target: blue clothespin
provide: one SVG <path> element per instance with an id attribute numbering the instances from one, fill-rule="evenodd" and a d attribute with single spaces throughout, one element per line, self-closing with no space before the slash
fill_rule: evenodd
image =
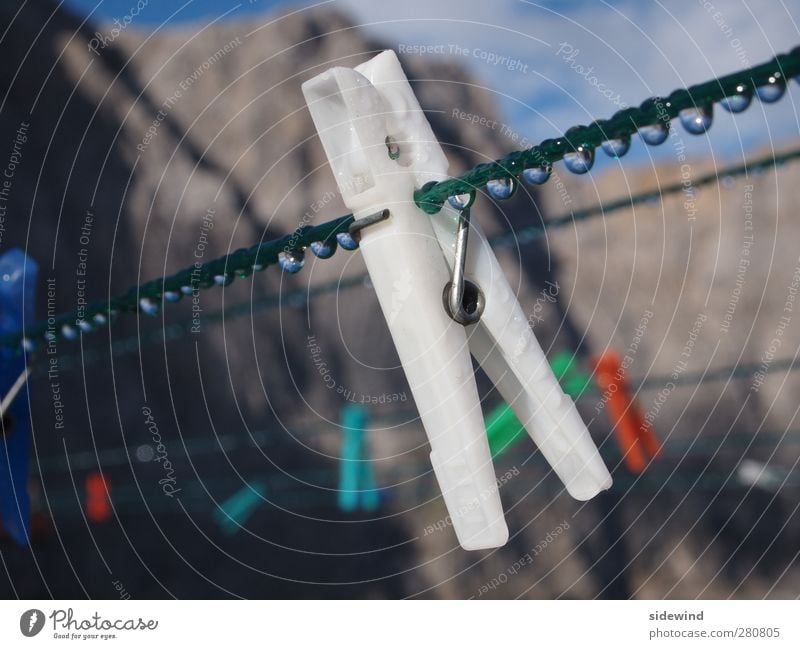
<path id="1" fill-rule="evenodd" d="M 365 431 L 368 424 L 368 413 L 362 406 L 349 404 L 342 409 L 341 420 L 343 435 L 341 454 L 338 499 L 339 508 L 348 513 L 360 509 L 370 512 L 376 510 L 379 504 L 379 493 L 376 487 L 372 462 L 367 453 Z"/>
<path id="2" fill-rule="evenodd" d="M 0 427 L 0 518 L 8 534 L 21 545 L 29 544 L 30 518 L 30 501 L 27 489 L 30 446 L 31 441 L 27 390 L 24 388 L 28 373 L 25 357 L 17 350 L 0 348 L 0 413 L 2 420 Z M 30 323 L 34 316 L 35 289 L 38 265 L 17 248 L 0 255 L 0 336 L 22 331 L 24 322 Z"/>

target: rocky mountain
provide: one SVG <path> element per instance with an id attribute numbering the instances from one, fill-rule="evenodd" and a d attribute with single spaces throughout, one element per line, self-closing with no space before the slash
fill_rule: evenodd
<path id="1" fill-rule="evenodd" d="M 308 257 L 302 273 L 287 276 L 275 268 L 171 306 L 157 317 L 126 318 L 78 343 L 58 343 L 59 377 L 39 373 L 30 384 L 35 455 L 34 488 L 41 526 L 30 550 L 1 541 L 8 577 L 0 578 L 0 593 L 24 597 L 117 597 L 120 583 L 133 597 L 599 597 L 796 596 L 792 547 L 797 549 L 796 480 L 772 491 L 737 480 L 742 458 L 767 461 L 793 471 L 798 438 L 780 434 L 794 425 L 796 382 L 776 374 L 755 393 L 744 380 L 671 390 L 653 418 L 665 452 L 642 477 L 625 474 L 605 416 L 590 398 L 580 405 L 615 473 L 615 489 L 588 504 L 570 500 L 528 442 L 497 460 L 498 476 L 512 472 L 502 491 L 513 539 L 496 552 L 466 553 L 457 547 L 429 466 L 427 444 L 359 253 L 340 251 L 328 262 Z M 300 83 L 333 65 L 356 65 L 385 48 L 331 8 L 153 32 L 85 23 L 50 0 L 0 6 L 2 42 L 0 142 L 17 160 L 0 251 L 22 246 L 53 282 L 53 300 L 42 287 L 38 314 L 74 309 L 85 291 L 90 299 L 116 294 L 140 282 L 345 213 L 300 90 Z M 797 197 L 789 167 L 744 181 L 700 191 L 691 221 L 680 196 L 559 230 L 537 241 L 497 251 L 524 307 L 533 309 L 542 290 L 558 284 L 558 295 L 536 332 L 549 354 L 576 348 L 582 363 L 608 346 L 628 350 L 646 310 L 653 310 L 630 371 L 634 377 L 670 375 L 694 331 L 687 372 L 756 360 L 770 347 L 797 263 L 790 206 Z M 499 132 L 458 115 L 497 117 L 490 98 L 457 63 L 411 56 L 402 62 L 456 173 L 514 148 Z M 527 188 L 502 206 L 482 198 L 478 218 L 491 236 L 597 201 L 681 178 L 677 166 L 657 169 L 621 168 L 595 179 L 563 178 L 535 195 Z M 368 440 L 383 498 L 377 514 L 345 514 L 336 508 L 340 409 L 349 401 L 368 401 L 375 429 Z M 109 485 L 114 516 L 102 524 L 83 516 L 86 476 L 101 469 Z M 233 496 L 252 489 L 263 484 L 263 497 L 241 530 L 219 523 Z M 735 290 L 749 207 L 756 239 L 728 328 L 721 326 Z M 60 383 L 66 427 L 54 428 L 53 381 Z M 781 335 L 781 353 L 797 349 L 795 325 Z M 655 414 L 658 392 L 641 392 L 641 408 Z M 537 547 L 537 559 L 512 575 L 508 569 Z M 499 399 L 480 377 L 487 410 Z"/>

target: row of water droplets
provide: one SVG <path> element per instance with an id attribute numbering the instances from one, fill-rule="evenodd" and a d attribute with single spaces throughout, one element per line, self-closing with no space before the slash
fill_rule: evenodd
<path id="1" fill-rule="evenodd" d="M 250 267 L 235 270 L 231 273 L 218 274 L 211 278 L 185 284 L 178 290 L 168 290 L 156 297 L 146 296 L 139 299 L 138 308 L 141 313 L 154 317 L 160 314 L 163 302 L 175 303 L 199 290 L 215 286 L 226 286 L 232 283 L 236 278 L 245 279 L 253 273 L 264 270 L 265 265 L 256 263 Z M 81 333 L 89 333 L 105 326 L 120 313 L 114 308 L 95 313 L 75 322 L 63 324 L 58 332 L 65 340 L 76 340 Z M 337 247 L 350 251 L 358 249 L 358 242 L 347 232 L 340 232 L 324 241 L 311 242 L 308 247 L 319 259 L 327 259 L 335 254 Z M 299 272 L 305 264 L 305 247 L 294 250 L 284 250 L 278 253 L 277 262 L 281 269 L 292 274 Z M 39 347 L 34 339 L 24 336 L 21 341 L 21 348 L 29 354 Z M 49 342 L 59 337 L 54 331 L 48 331 L 43 334 L 44 341 Z"/>
<path id="2" fill-rule="evenodd" d="M 347 232 L 339 232 L 335 236 L 324 241 L 311 242 L 308 247 L 319 259 L 327 259 L 333 256 L 338 246 L 345 250 L 351 251 L 358 248 L 358 242 Z M 305 247 L 293 250 L 284 250 L 278 253 L 277 262 L 280 268 L 287 273 L 294 274 L 298 272 L 305 266 Z M 245 279 L 251 275 L 253 271 L 259 272 L 265 268 L 262 264 L 255 264 L 249 269 L 236 270 L 232 273 L 216 274 L 211 281 L 200 283 L 199 288 L 207 288 L 214 285 L 221 286 L 226 286 L 232 283 L 235 278 Z M 190 295 L 198 289 L 191 285 L 183 285 L 179 291 L 166 291 L 163 295 L 164 300 L 168 302 L 177 302 L 185 295 Z M 145 296 L 139 302 L 140 310 L 148 315 L 155 316 L 161 311 L 159 301 Z"/>
<path id="3" fill-rule="evenodd" d="M 731 113 L 741 113 L 749 107 L 755 95 L 762 103 L 774 103 L 784 96 L 787 85 L 781 72 L 774 72 L 768 79 L 766 83 L 753 89 L 745 84 L 739 84 L 734 94 L 723 99 L 719 103 L 722 108 Z M 568 129 L 564 137 L 575 149 L 563 155 L 563 161 L 567 169 L 574 174 L 585 174 L 594 166 L 595 150 L 592 146 L 577 141 L 583 128 L 578 126 Z M 677 116 L 685 131 L 693 135 L 702 135 L 710 128 L 713 120 L 713 104 L 684 108 Z M 670 120 L 666 120 L 640 127 L 636 130 L 646 145 L 657 146 L 666 141 L 670 132 Z M 486 185 L 487 193 L 496 200 L 506 200 L 516 192 L 519 182 L 516 177 L 490 179 Z M 617 159 L 629 152 L 632 136 L 626 135 L 603 142 L 600 147 L 607 156 Z M 551 163 L 525 168 L 520 175 L 527 182 L 534 185 L 545 184 L 553 172 Z M 648 110 L 657 107 L 670 108 L 670 98 L 650 98 L 641 105 L 641 109 Z M 450 203 L 456 208 L 462 201 L 462 197 L 451 197 Z M 606 120 L 599 120 L 595 123 L 602 127 Z M 554 141 L 544 141 L 541 146 L 547 146 Z M 795 77 L 795 81 L 800 82 L 800 77 Z M 561 140 L 557 140 L 555 144 L 561 144 Z"/>

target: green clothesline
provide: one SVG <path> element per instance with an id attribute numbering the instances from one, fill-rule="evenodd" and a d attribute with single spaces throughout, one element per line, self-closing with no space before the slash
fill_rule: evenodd
<path id="1" fill-rule="evenodd" d="M 479 165 L 450 180 L 430 183 L 415 192 L 415 201 L 420 208 L 431 214 L 437 213 L 450 196 L 465 194 L 485 186 L 489 180 L 516 178 L 527 168 L 548 167 L 569 153 L 589 149 L 593 151 L 603 143 L 611 140 L 629 138 L 642 127 L 667 123 L 685 109 L 705 108 L 731 96 L 749 94 L 764 86 L 786 83 L 789 79 L 800 76 L 800 46 L 787 54 L 779 55 L 766 63 L 683 89 L 675 90 L 666 97 L 656 97 L 645 100 L 640 106 L 623 109 L 608 120 L 598 120 L 587 126 L 572 127 L 562 137 L 548 140 L 528 149 L 511 153 L 496 161 Z"/>

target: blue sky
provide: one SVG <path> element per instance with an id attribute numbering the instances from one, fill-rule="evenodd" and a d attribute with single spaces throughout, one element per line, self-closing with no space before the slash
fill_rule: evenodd
<path id="1" fill-rule="evenodd" d="M 136 20 L 137 25 L 155 27 L 169 20 L 172 24 L 193 22 L 220 15 L 231 9 L 230 17 L 233 19 L 254 17 L 282 6 L 294 5 L 301 6 L 301 3 L 290 3 L 283 0 L 239 0 L 235 1 L 225 0 L 149 0 L 145 9 L 141 11 Z M 90 14 L 97 19 L 111 21 L 116 18 L 121 20 L 123 16 L 128 15 L 138 0 L 65 0 L 64 4 L 82 15 Z"/>
<path id="2" fill-rule="evenodd" d="M 339 7 L 366 29 L 396 49 L 418 45 L 440 46 L 438 52 L 426 56 L 457 59 L 470 68 L 480 84 L 493 94 L 504 121 L 521 136 L 534 142 L 561 134 L 569 126 L 612 115 L 623 103 L 638 104 L 642 99 L 762 62 L 800 43 L 800 10 L 782 0 L 749 4 L 744 0 L 684 0 L 680 2 L 633 0 L 579 0 L 540 2 L 521 0 L 494 0 L 471 4 L 460 0 L 404 0 L 395 3 L 372 0 L 331 0 L 323 4 Z M 755 102 L 748 111 L 735 118 L 717 109 L 714 125 L 707 136 L 683 136 L 688 155 L 731 160 L 756 149 L 796 141 L 800 132 L 800 85 L 794 82 L 781 102 L 767 106 Z M 313 2 L 289 2 L 277 0 L 151 0 L 136 18 L 135 27 L 154 30 L 170 18 L 169 24 L 199 23 L 230 11 L 226 19 L 262 20 L 267 14 L 312 6 Z M 107 21 L 127 15 L 138 0 L 66 0 L 76 11 Z M 649 149 L 636 140 L 628 156 L 638 161 L 675 158 L 668 145 Z M 504 57 L 508 65 L 496 63 Z"/>

